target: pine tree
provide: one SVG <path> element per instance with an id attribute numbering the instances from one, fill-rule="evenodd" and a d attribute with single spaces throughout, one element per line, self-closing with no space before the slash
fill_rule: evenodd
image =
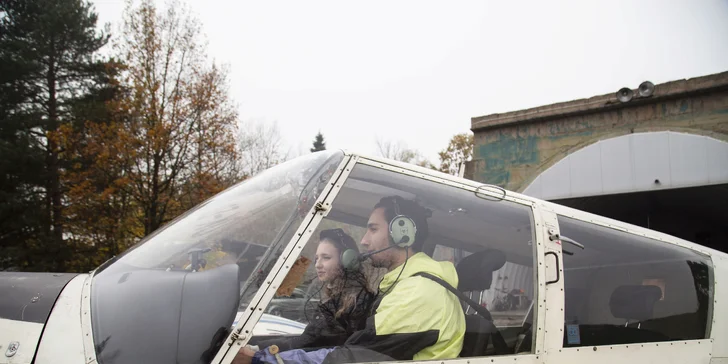
<path id="1" fill-rule="evenodd" d="M 34 235 L 43 236 L 37 240 L 28 240 L 24 243 L 46 250 L 44 255 L 49 261 L 30 261 L 28 257 L 9 264 L 20 265 L 29 269 L 46 269 L 63 271 L 67 250 L 64 246 L 64 187 L 61 182 L 62 173 L 66 166 L 58 142 L 58 131 L 61 126 L 70 123 L 70 107 L 79 97 L 83 97 L 96 82 L 95 76 L 103 72 L 103 63 L 96 61 L 96 52 L 108 42 L 108 36 L 96 32 L 97 15 L 91 10 L 91 4 L 82 0 L 42 0 L 26 1 L 0 0 L 0 42 L 1 74 L 13 73 L 14 68 L 22 69 L 12 82 L 12 90 L 20 100 L 10 111 L 9 117 L 16 119 L 15 128 L 20 137 L 16 142 L 20 142 L 32 152 L 34 171 L 27 170 L 19 171 L 18 175 L 34 175 L 41 179 L 24 183 L 23 188 L 32 196 L 15 197 L 37 199 L 41 201 L 43 231 Z M 7 163 L 23 165 L 23 158 L 31 157 L 16 153 L 16 160 Z"/>
<path id="2" fill-rule="evenodd" d="M 324 138 L 321 132 L 317 132 L 319 133 L 315 136 L 315 140 L 313 142 L 313 148 L 310 149 L 311 153 L 326 150 L 326 146 L 325 143 Z"/>
<path id="3" fill-rule="evenodd" d="M 32 67 L 8 52 L 2 45 L 6 44 L 7 22 L 3 18 L 0 22 L 0 157 L 0 223 L 0 270 L 22 270 L 35 263 L 34 256 L 42 254 L 42 249 L 34 249 L 43 238 L 43 228 L 46 224 L 42 207 L 43 203 L 42 195 L 35 191 L 43 182 L 42 176 L 44 155 L 31 130 L 38 127 L 37 123 L 40 119 L 25 107 L 36 95 L 35 90 L 29 89 L 20 81 L 31 74 Z"/>

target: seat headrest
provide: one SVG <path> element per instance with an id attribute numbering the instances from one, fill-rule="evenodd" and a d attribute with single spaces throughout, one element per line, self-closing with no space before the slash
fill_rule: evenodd
<path id="1" fill-rule="evenodd" d="M 489 289 L 491 285 L 493 272 L 501 268 L 505 264 L 506 260 L 505 254 L 498 250 L 489 249 L 471 254 L 463 259 L 456 267 L 459 281 L 458 288 L 461 291 L 480 291 Z"/>
<path id="2" fill-rule="evenodd" d="M 616 318 L 637 320 L 642 321 L 652 318 L 655 303 L 661 298 L 662 292 L 659 287 L 652 285 L 625 285 L 617 287 L 612 294 L 609 302 L 612 315 Z"/>

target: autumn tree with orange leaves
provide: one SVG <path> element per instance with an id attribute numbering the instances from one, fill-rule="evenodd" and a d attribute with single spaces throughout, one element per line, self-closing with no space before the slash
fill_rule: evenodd
<path id="1" fill-rule="evenodd" d="M 143 235 L 149 234 L 177 215 L 233 183 L 237 176 L 235 165 L 236 154 L 235 141 L 237 114 L 227 95 L 227 75 L 223 69 L 206 61 L 204 49 L 200 42 L 200 26 L 179 3 L 172 2 L 161 13 L 151 0 L 144 0 L 136 9 L 128 3 L 125 13 L 122 34 L 116 45 L 120 56 L 127 68 L 121 75 L 121 83 L 129 92 L 119 103 L 120 119 L 117 124 L 117 135 L 112 141 L 119 152 L 116 158 L 123 159 L 120 164 L 126 166 L 122 178 L 128 182 L 124 187 L 139 210 L 138 217 L 143 227 Z"/>
<path id="2" fill-rule="evenodd" d="M 204 48 L 200 41 L 200 26 L 179 3 L 172 3 L 163 11 L 159 11 L 151 0 L 145 0 L 136 8 L 128 1 L 120 36 L 114 42 L 120 64 L 111 81 L 118 89 L 116 96 L 107 103 L 108 119 L 104 121 L 88 120 L 81 136 L 68 129 L 65 140 L 69 152 L 88 163 L 79 163 L 66 174 L 67 185 L 71 186 L 68 194 L 72 236 L 82 245 L 98 247 L 98 254 L 90 265 L 121 252 L 178 215 L 241 179 L 237 162 L 236 138 L 238 118 L 235 108 L 228 96 L 226 70 L 206 60 Z"/>
<path id="3" fill-rule="evenodd" d="M 86 271 L 95 267 L 110 257 L 118 254 L 128 247 L 133 241 L 134 232 L 139 230 L 133 222 L 134 204 L 124 186 L 129 182 L 124 177 L 124 172 L 129 166 L 130 161 L 120 157 L 122 152 L 114 141 L 117 135 L 117 122 L 121 113 L 116 106 L 124 91 L 116 78 L 124 66 L 111 60 L 106 65 L 106 78 L 101 87 L 73 108 L 74 123 L 59 128 L 59 144 L 64 152 L 60 155 L 67 161 L 68 167 L 62 172 L 62 179 L 65 186 L 67 245 L 73 249 L 72 257 L 66 264 L 69 271 Z"/>
<path id="4" fill-rule="evenodd" d="M 453 175 L 457 175 L 461 167 L 461 163 L 471 160 L 473 154 L 474 140 L 474 135 L 467 133 L 461 133 L 453 136 L 450 141 L 446 149 L 439 152 L 438 154 L 440 161 L 440 171 Z"/>

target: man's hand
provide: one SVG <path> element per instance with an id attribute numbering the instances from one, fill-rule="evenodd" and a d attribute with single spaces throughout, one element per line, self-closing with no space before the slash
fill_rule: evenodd
<path id="1" fill-rule="evenodd" d="M 234 359 L 233 358 L 232 364 L 250 364 L 252 363 L 252 359 L 256 352 L 248 346 L 247 345 L 241 349 L 237 354 Z"/>

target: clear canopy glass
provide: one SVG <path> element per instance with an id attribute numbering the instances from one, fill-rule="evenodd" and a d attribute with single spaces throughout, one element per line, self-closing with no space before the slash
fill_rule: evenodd
<path id="1" fill-rule="evenodd" d="M 229 332 L 241 304 L 255 293 L 272 266 L 333 175 L 345 155 L 340 151 L 322 151 L 288 161 L 240 183 L 204 202 L 152 234 L 119 257 L 96 270 L 92 286 L 92 320 L 97 356 L 100 363 L 173 362 L 192 362 L 213 356 Z"/>

